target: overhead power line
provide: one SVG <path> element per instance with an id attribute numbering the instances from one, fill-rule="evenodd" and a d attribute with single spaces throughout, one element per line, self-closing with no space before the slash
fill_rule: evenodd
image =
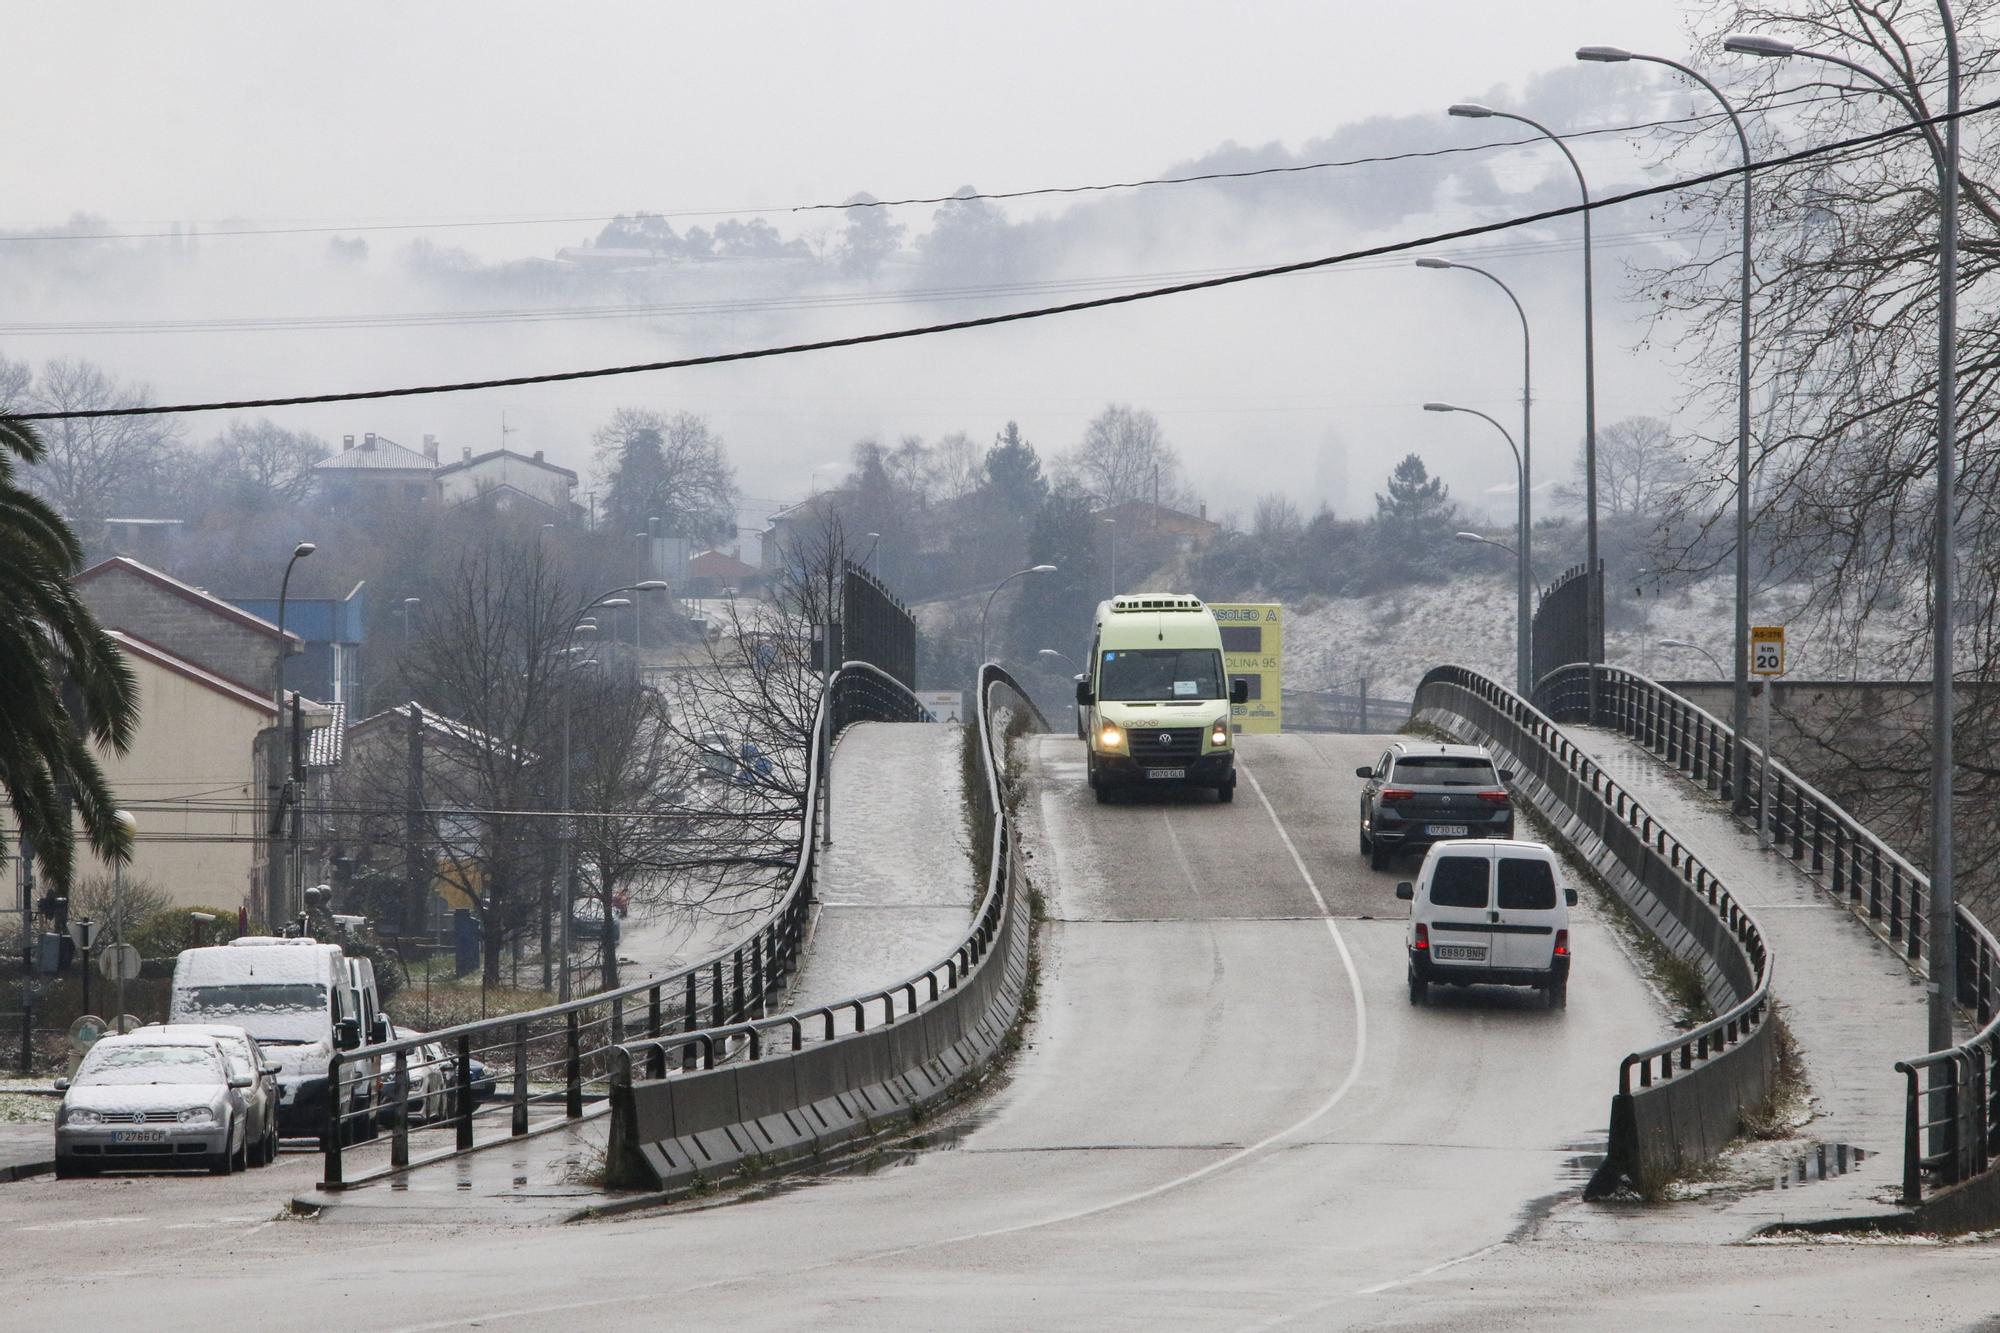
<path id="1" fill-rule="evenodd" d="M 1055 317 L 1329 269 L 1342 264 L 1438 245 L 1598 210 L 1737 177 L 1743 167 L 1720 169 L 1580 203 L 1335 254 L 1106 296 L 944 322 L 813 341 L 625 365 L 403 387 L 263 398 L 86 410 L 19 413 L 14 420 L 47 421 L 196 413 L 380 400 L 583 381 L 774 358 L 892 342 Z M 1928 119 L 1801 150 L 1751 164 L 1754 171 L 1782 167 L 1920 133 L 1924 125 L 1946 124 L 1955 117 L 1942 113 Z M 1960 119 L 2000 109 L 2000 98 L 1958 112 Z"/>
<path id="2" fill-rule="evenodd" d="M 200 239 L 265 235 L 356 234 L 403 231 L 485 229 L 507 227 L 608 223 L 623 217 L 651 216 L 663 219 L 754 216 L 901 207 L 1098 193 L 1300 174 L 1495 151 L 1535 145 L 1540 136 L 1271 167 L 1140 178 L 1124 181 L 937 196 L 727 209 L 638 210 L 633 213 L 562 214 L 507 218 L 308 224 L 288 226 L 213 226 L 197 232 L 182 230 L 63 232 L 0 236 L 0 245 L 135 239 Z M 1569 132 L 1555 137 L 1568 141 L 1682 126 L 1703 126 L 1725 120 L 1725 112 L 1699 112 L 1684 116 Z M 1823 92 L 1763 104 L 1760 113 L 1841 98 L 1840 92 Z"/>

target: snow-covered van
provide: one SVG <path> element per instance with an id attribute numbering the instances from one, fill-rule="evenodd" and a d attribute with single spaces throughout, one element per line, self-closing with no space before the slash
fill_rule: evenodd
<path id="1" fill-rule="evenodd" d="M 386 1019 L 378 1013 L 371 968 L 357 968 L 338 946 L 303 938 L 243 937 L 227 945 L 184 950 L 178 955 L 173 976 L 169 1019 L 170 1023 L 231 1023 L 245 1028 L 280 1067 L 279 1127 L 281 1136 L 324 1138 L 327 1122 L 329 1060 L 333 1050 L 353 1050 L 368 1042 L 386 1040 Z M 350 1110 L 359 1111 L 372 1103 L 375 1071 L 356 1069 L 351 1080 L 343 1074 Z M 372 1124 L 373 1116 L 352 1116 L 348 1124 Z"/>

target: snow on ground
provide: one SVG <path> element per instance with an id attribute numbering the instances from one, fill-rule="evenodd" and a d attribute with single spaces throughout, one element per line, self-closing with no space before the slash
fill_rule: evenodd
<path id="1" fill-rule="evenodd" d="M 1515 597 L 1512 576 L 1498 574 L 1402 588 L 1370 597 L 1304 599 L 1286 606 L 1283 682 L 1287 690 L 1334 689 L 1350 693 L 1365 675 L 1371 696 L 1408 700 L 1428 667 L 1447 663 L 1471 667 L 1510 682 L 1514 673 Z M 1733 585 L 1726 575 L 1680 589 L 1615 583 L 1606 586 L 1606 660 L 1658 679 L 1711 679 L 1716 671 L 1699 652 L 1659 648 L 1661 638 L 1702 644 L 1727 668 L 1733 651 Z M 1803 586 L 1762 590 L 1753 606 L 1753 623 L 1791 624 L 1788 669 L 1793 678 L 1900 677 L 1888 664 L 1889 625 L 1877 625 L 1858 642 L 1827 643 L 1802 623 Z M 1261 600 L 1253 594 L 1235 600 Z"/>

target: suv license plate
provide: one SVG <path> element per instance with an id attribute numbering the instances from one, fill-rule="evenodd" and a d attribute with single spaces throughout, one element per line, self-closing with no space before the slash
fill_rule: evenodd
<path id="1" fill-rule="evenodd" d="M 161 1144 L 167 1141 L 168 1136 L 166 1130 L 122 1130 L 113 1132 L 112 1141 L 118 1144 Z"/>
<path id="2" fill-rule="evenodd" d="M 1441 960 L 1454 961 L 1485 961 L 1486 949 L 1482 946 L 1452 945 L 1439 945 L 1434 947 L 1434 956 Z"/>
<path id="3" fill-rule="evenodd" d="M 1433 824 L 1425 826 L 1425 832 L 1427 836 L 1440 837 L 1461 837 L 1468 835 L 1469 829 L 1467 825 L 1447 825 Z"/>
<path id="4" fill-rule="evenodd" d="M 1174 769 L 1148 769 L 1146 775 L 1149 780 L 1182 780 L 1186 778 L 1186 771 L 1183 767 Z"/>

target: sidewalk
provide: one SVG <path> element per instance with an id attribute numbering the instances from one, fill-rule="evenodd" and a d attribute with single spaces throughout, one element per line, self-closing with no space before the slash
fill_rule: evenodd
<path id="1" fill-rule="evenodd" d="M 1800 1191 L 1764 1191 L 1746 1198 L 1728 1210 L 1749 1220 L 1780 1210 L 1792 1219 L 1888 1212 L 1900 1180 L 1905 1084 L 1893 1064 L 1926 1048 L 1926 1003 L 1921 980 L 1850 912 L 1777 852 L 1759 850 L 1754 833 L 1736 824 L 1720 801 L 1619 733 L 1572 725 L 1564 731 L 1719 877 L 1732 894 L 1755 915 L 1776 957 L 1773 984 L 1781 1015 L 1800 1049 L 1811 1091 L 1814 1118 L 1802 1132 L 1819 1141 L 1861 1147 L 1871 1155 L 1862 1170 Z"/>
<path id="2" fill-rule="evenodd" d="M 860 724 L 848 729 L 835 749 L 833 766 L 834 844 L 821 854 L 818 890 L 820 905 L 804 960 L 784 1003 L 789 1008 L 819 1004 L 896 981 L 950 953 L 968 927 L 978 891 L 965 848 L 958 724 Z M 383 1182 L 336 1194 L 307 1193 L 298 1202 L 321 1208 L 323 1220 L 370 1223 L 382 1221 L 552 1223 L 618 1197 L 595 1189 L 589 1181 L 602 1162 L 608 1123 L 602 1114 L 566 1127 L 410 1170 Z M 842 1014 L 836 1031 L 852 1031 L 852 1014 Z"/>
<path id="3" fill-rule="evenodd" d="M 54 1126 L 51 1120 L 42 1122 L 0 1122 L 0 1184 L 54 1171 Z"/>

